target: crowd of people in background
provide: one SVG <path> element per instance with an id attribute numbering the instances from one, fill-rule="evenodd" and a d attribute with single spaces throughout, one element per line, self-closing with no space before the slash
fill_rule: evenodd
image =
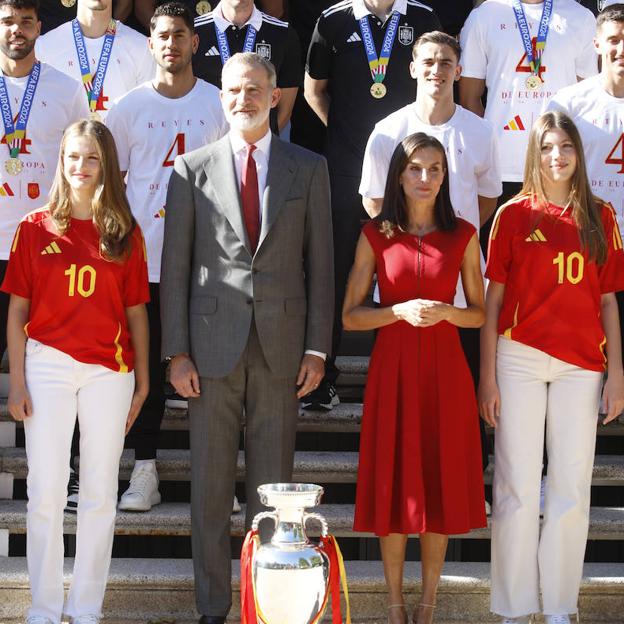
<path id="1" fill-rule="evenodd" d="M 240 429 L 245 428 L 246 527 L 261 508 L 256 489 L 260 483 L 291 480 L 298 409 L 331 410 L 338 404 L 336 361 L 344 330 L 377 330 L 364 399 L 354 529 L 379 535 L 388 595 L 388 624 L 431 624 L 449 536 L 485 526 L 492 512 L 492 609 L 504 624 L 526 624 L 540 611 L 548 624 L 567 624 L 578 609 L 598 411 L 607 424 L 624 409 L 621 319 L 624 308 L 624 6 L 612 0 L 423 0 L 187 0 L 0 0 L 0 111 L 4 126 L 0 162 L 0 326 L 0 352 L 8 348 L 10 371 L 9 411 L 25 425 L 28 477 L 27 554 L 33 596 L 26 624 L 59 624 L 64 613 L 75 624 L 99 623 L 111 555 L 116 510 L 145 512 L 161 502 L 156 457 L 165 404 L 188 407 L 190 420 L 192 537 L 197 605 L 201 624 L 223 624 L 231 607 L 229 517 L 241 509 L 234 490 Z M 420 534 L 423 579 L 421 600 L 409 615 L 402 589 L 407 535 Z M 63 511 L 78 512 L 76 558 L 69 597 L 63 600 Z M 483 473 L 489 460 L 485 423 L 495 429 L 493 510 L 484 496 Z M 135 451 L 130 484 L 117 501 L 118 465 L 124 444 Z M 165 397 L 166 370 L 175 393 Z"/>

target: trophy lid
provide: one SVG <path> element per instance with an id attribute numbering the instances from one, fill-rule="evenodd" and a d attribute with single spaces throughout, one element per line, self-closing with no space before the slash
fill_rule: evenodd
<path id="1" fill-rule="evenodd" d="M 274 483 L 270 484 L 264 484 L 258 487 L 258 492 L 260 500 L 265 506 L 280 508 L 288 507 L 295 508 L 305 508 L 317 506 L 319 504 L 324 491 L 323 487 L 314 484 L 300 483 Z"/>

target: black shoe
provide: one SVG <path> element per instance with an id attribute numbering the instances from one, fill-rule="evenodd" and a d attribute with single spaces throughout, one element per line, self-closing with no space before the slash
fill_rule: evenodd
<path id="1" fill-rule="evenodd" d="M 76 513 L 78 508 L 79 488 L 79 480 L 78 473 L 72 468 L 70 468 L 70 473 L 67 490 L 68 490 L 65 512 Z"/>
<path id="2" fill-rule="evenodd" d="M 301 400 L 301 407 L 306 410 L 324 410 L 329 411 L 340 402 L 336 389 L 329 381 L 322 380 L 318 388 L 306 395 Z"/>
<path id="3" fill-rule="evenodd" d="M 198 624 L 225 624 L 226 620 L 226 616 L 202 616 L 200 619 Z"/>

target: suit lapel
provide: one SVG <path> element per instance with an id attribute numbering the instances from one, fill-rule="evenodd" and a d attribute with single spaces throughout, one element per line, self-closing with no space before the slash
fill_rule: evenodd
<path id="1" fill-rule="evenodd" d="M 296 171 L 296 165 L 286 152 L 280 139 L 272 137 L 267 179 L 262 205 L 262 220 L 258 248 L 259 248 L 268 234 L 286 200 L 289 191 Z"/>
<path id="2" fill-rule="evenodd" d="M 234 158 L 229 138 L 228 134 L 218 142 L 213 158 L 206 162 L 204 166 L 209 179 L 213 181 L 213 187 L 218 200 L 218 205 L 230 223 L 235 233 L 251 254 L 250 245 L 242 215 L 241 200 L 236 176 Z"/>

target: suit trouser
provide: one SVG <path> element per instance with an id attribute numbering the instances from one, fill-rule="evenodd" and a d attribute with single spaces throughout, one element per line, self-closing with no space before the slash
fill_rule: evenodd
<path id="1" fill-rule="evenodd" d="M 245 427 L 245 444 L 246 528 L 250 527 L 254 516 L 263 509 L 256 490 L 262 483 L 291 481 L 292 475 L 298 407 L 295 386 L 295 377 L 279 378 L 272 373 L 265 360 L 253 321 L 246 347 L 234 370 L 223 378 L 200 378 L 201 397 L 189 400 L 191 463 L 191 501 L 192 543 L 197 611 L 204 616 L 225 616 L 231 607 L 231 569 L 230 518 L 235 487 L 237 461 L 241 426 Z"/>
<path id="2" fill-rule="evenodd" d="M 28 464 L 27 555 L 33 605 L 28 614 L 44 616 L 59 624 L 63 608 L 63 512 L 66 500 L 71 440 L 77 415 L 80 422 L 81 476 L 77 517 L 76 552 L 72 581 L 65 611 L 70 616 L 100 614 L 109 569 L 113 540 L 117 498 L 119 462 L 123 446 L 125 425 L 134 388 L 134 373 L 118 373 L 100 365 L 80 363 L 63 352 L 29 339 L 26 346 L 25 375 L 33 406 L 33 415 L 24 422 Z"/>
<path id="3" fill-rule="evenodd" d="M 589 521 L 590 493 L 602 373 L 583 369 L 554 358 L 541 351 L 505 338 L 498 338 L 496 372 L 501 398 L 501 410 L 495 437 L 494 503 L 492 521 L 492 576 L 491 607 L 493 612 L 509 617 L 518 617 L 540 611 L 539 595 L 541 587 L 544 614 L 565 614 L 576 613 Z M 549 464 L 545 495 L 544 520 L 540 536 L 539 513 L 540 486 L 545 425 Z"/>

